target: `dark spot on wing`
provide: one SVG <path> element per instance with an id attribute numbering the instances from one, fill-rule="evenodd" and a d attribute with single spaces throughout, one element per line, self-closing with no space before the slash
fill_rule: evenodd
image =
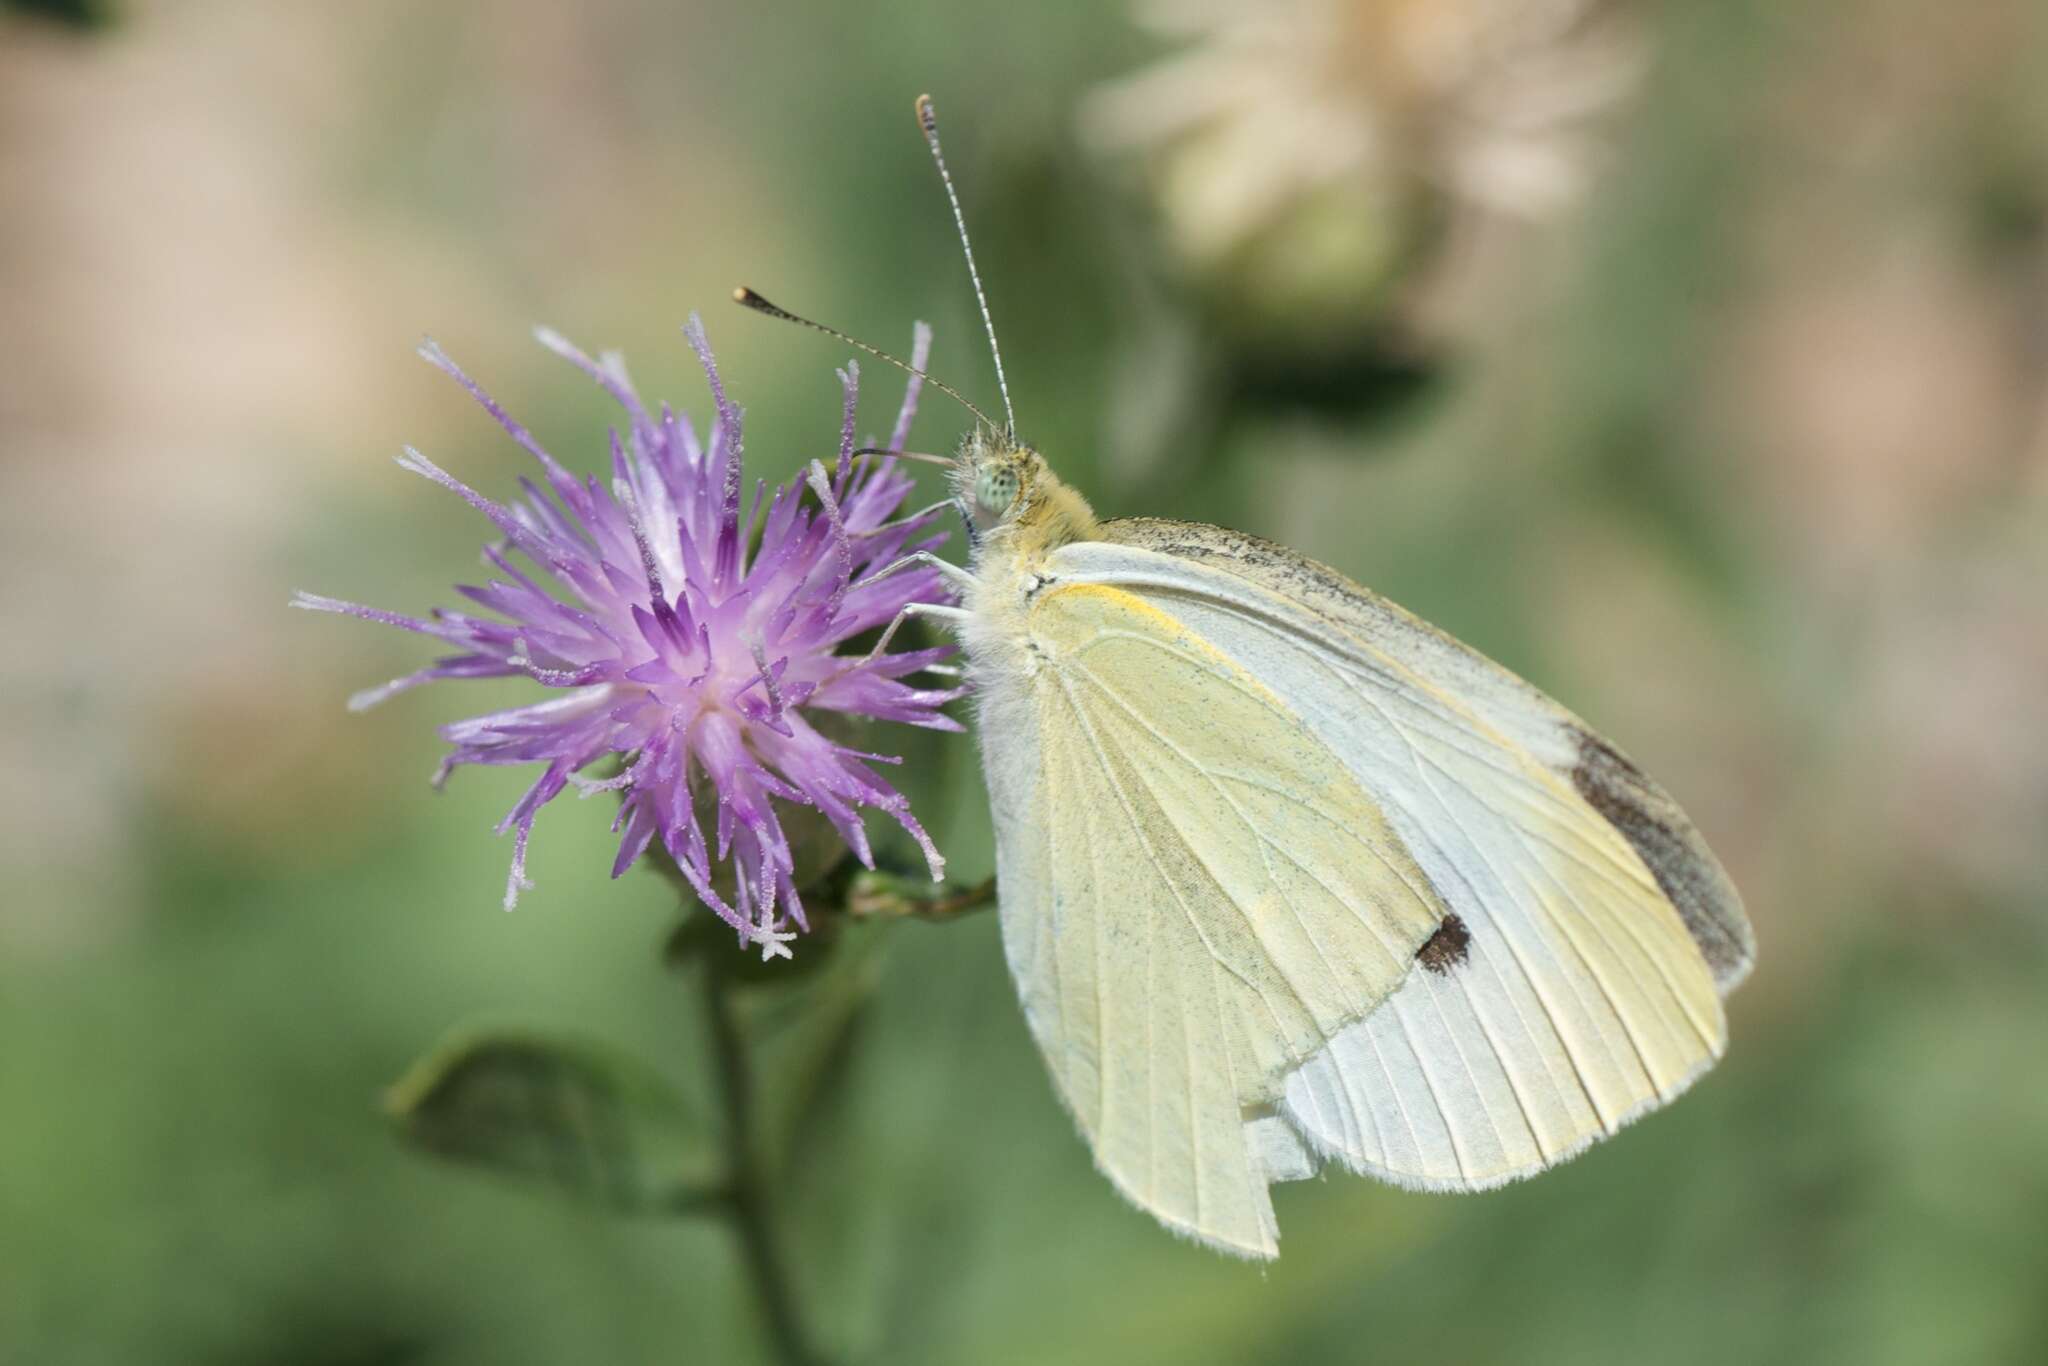
<path id="1" fill-rule="evenodd" d="M 1727 876 L 1684 814 L 1636 765 L 1595 734 L 1580 729 L 1576 735 L 1580 759 L 1569 775 L 1579 794 L 1622 835 L 1641 858 L 1674 908 L 1724 990 L 1745 975 L 1754 957 L 1754 944 L 1739 898 Z"/>
<path id="2" fill-rule="evenodd" d="M 1438 975 L 1447 975 L 1453 968 L 1467 962 L 1471 934 L 1463 921 L 1455 913 L 1447 913 L 1436 930 L 1417 952 L 1416 961 L 1424 968 Z"/>

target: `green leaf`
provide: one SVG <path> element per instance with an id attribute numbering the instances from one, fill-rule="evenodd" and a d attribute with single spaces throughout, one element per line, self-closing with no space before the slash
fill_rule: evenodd
<path id="1" fill-rule="evenodd" d="M 387 1093 L 384 1106 L 405 1140 L 426 1152 L 546 1184 L 619 1212 L 637 1214 L 684 1213 L 717 1199 L 719 1171 L 712 1138 L 694 1118 L 681 1094 L 647 1064 L 604 1044 L 523 1029 L 472 1026 L 457 1030 L 412 1067 Z"/>

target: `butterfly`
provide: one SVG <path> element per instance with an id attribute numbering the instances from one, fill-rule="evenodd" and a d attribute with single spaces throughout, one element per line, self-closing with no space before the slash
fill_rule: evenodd
<path id="1" fill-rule="evenodd" d="M 956 630 L 968 661 L 996 839 L 1001 936 L 1030 1031 L 1100 1170 L 1127 1199 L 1175 1231 L 1249 1259 L 1277 1256 L 1279 1232 L 1268 1189 L 1332 1164 L 1412 1189 L 1474 1192 L 1542 1171 L 1680 1094 L 1722 1055 L 1728 1038 L 1722 999 L 1751 970 L 1756 945 L 1737 890 L 1680 807 L 1618 749 L 1512 672 L 1331 569 L 1276 544 L 1219 527 L 1148 518 L 1100 519 L 1035 450 L 955 393 L 979 420 L 947 467 L 971 544 L 966 568 L 923 555 L 958 585 L 958 605 L 913 604 Z M 917 108 L 966 245 L 965 227 L 926 97 Z M 850 340 L 741 290 L 740 302 Z"/>

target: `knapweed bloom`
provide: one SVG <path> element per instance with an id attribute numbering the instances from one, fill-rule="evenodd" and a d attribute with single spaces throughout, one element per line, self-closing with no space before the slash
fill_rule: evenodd
<path id="1" fill-rule="evenodd" d="M 551 692 L 545 700 L 456 722 L 442 729 L 451 746 L 435 782 L 461 764 L 543 765 L 540 776 L 498 827 L 515 835 L 505 906 L 526 886 L 526 849 L 538 810 L 569 788 L 619 794 L 617 877 L 659 838 L 699 898 L 768 956 L 788 954 L 786 942 L 807 923 L 779 803 L 820 813 L 857 857 L 873 866 L 860 808 L 886 810 L 922 848 L 935 879 L 944 863 L 902 796 L 872 766 L 897 760 L 844 745 L 844 718 L 873 718 L 950 731 L 960 727 L 941 710 L 959 691 L 910 683 L 952 649 L 841 650 L 912 603 L 946 601 L 940 577 L 925 566 L 884 574 L 901 557 L 944 541 L 930 532 L 943 507 L 898 516 L 911 482 L 890 458 L 855 457 L 856 366 L 839 371 L 845 409 L 835 457 L 771 492 L 763 480 L 743 498 L 741 410 L 728 399 L 697 318 L 685 330 L 709 380 L 714 415 L 702 440 L 687 417 L 643 404 L 615 353 L 594 360 L 545 329 L 539 340 L 584 371 L 618 403 L 623 417 L 609 437 L 609 479 L 574 475 L 430 341 L 421 354 L 458 381 L 538 464 L 542 483 L 522 478 L 523 498 L 501 504 L 476 492 L 409 447 L 398 463 L 468 501 L 502 536 L 482 553 L 494 576 L 456 590 L 490 615 L 441 608 L 420 619 L 302 592 L 294 604 L 398 626 L 445 642 L 454 651 L 427 667 L 350 699 L 355 711 L 432 680 L 525 676 Z M 919 382 L 911 378 L 888 447 L 901 448 L 916 408 Z M 919 325 L 912 361 L 921 370 L 929 348 L 929 330 Z"/>

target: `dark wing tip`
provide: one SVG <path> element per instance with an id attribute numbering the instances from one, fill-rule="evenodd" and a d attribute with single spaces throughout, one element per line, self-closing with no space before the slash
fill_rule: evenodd
<path id="1" fill-rule="evenodd" d="M 1591 731 L 1574 728 L 1579 759 L 1569 775 L 1578 793 L 1627 840 L 1640 856 L 1675 909 L 1713 973 L 1717 987 L 1724 995 L 1749 974 L 1756 952 L 1754 935 L 1734 884 L 1683 811 L 1628 758 Z"/>

